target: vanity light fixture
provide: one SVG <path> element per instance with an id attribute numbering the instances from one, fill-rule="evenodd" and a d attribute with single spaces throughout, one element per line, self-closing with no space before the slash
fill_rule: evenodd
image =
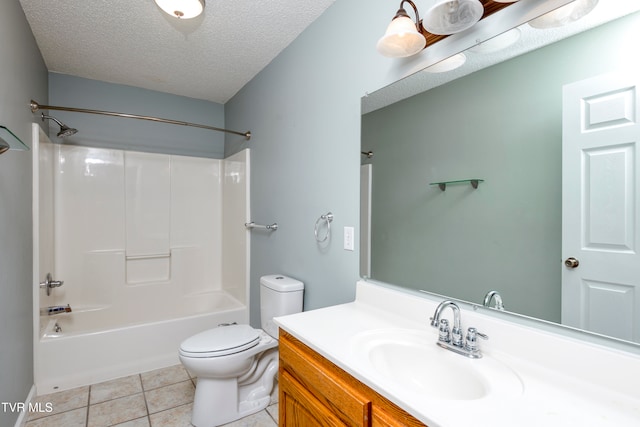
<path id="1" fill-rule="evenodd" d="M 483 17 L 485 10 L 480 0 L 430 0 L 431 5 L 427 12 L 426 18 L 421 21 L 417 7 L 412 0 L 402 0 L 399 9 L 389 25 L 384 35 L 377 43 L 377 51 L 386 57 L 398 58 L 412 56 L 422 51 L 427 44 L 427 37 L 441 38 L 445 36 L 461 32 L 473 26 Z M 410 18 L 404 7 L 405 2 L 413 8 L 415 15 L 415 22 Z M 491 13 L 498 10 L 503 7 L 498 8 L 494 7 Z"/>
<path id="2" fill-rule="evenodd" d="M 205 0 L 155 0 L 156 4 L 166 13 L 169 15 L 179 19 L 189 19 L 197 17 L 203 12 L 205 5 Z"/>
<path id="3" fill-rule="evenodd" d="M 435 0 L 427 12 L 426 16 L 423 20 L 423 26 L 430 33 L 438 35 L 449 35 L 461 32 L 475 25 L 482 17 L 485 9 L 479 0 Z"/>
<path id="4" fill-rule="evenodd" d="M 426 39 L 421 31 L 422 23 L 416 5 L 410 0 L 402 0 L 399 9 L 389 25 L 383 37 L 379 39 L 376 47 L 379 53 L 387 57 L 398 58 L 411 56 L 420 52 L 426 45 Z M 404 3 L 408 3 L 413 8 L 416 18 L 415 22 L 411 19 L 403 7 Z"/>

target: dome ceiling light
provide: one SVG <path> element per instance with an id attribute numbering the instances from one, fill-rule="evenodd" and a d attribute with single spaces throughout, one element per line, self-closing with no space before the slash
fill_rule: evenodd
<path id="1" fill-rule="evenodd" d="M 192 19 L 202 14 L 205 6 L 205 0 L 155 0 L 156 4 L 166 13 L 169 15 L 179 19 Z"/>

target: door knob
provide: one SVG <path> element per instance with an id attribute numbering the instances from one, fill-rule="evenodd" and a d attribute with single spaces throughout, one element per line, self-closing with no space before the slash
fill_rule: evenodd
<path id="1" fill-rule="evenodd" d="M 575 268 L 579 266 L 579 262 L 576 258 L 572 257 L 568 257 L 564 262 L 565 266 L 569 268 Z"/>

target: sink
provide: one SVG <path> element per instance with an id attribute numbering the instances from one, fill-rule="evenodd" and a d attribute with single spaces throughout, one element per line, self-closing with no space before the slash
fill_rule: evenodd
<path id="1" fill-rule="evenodd" d="M 495 397 L 513 397 L 523 393 L 523 385 L 518 375 L 505 364 L 488 355 L 480 359 L 471 359 L 436 346 L 437 334 L 427 330 L 391 328 L 362 332 L 351 338 L 351 352 L 364 368 L 383 378 L 384 384 L 393 387 L 400 387 L 408 391 L 421 394 L 433 399 L 444 400 L 471 400 Z"/>

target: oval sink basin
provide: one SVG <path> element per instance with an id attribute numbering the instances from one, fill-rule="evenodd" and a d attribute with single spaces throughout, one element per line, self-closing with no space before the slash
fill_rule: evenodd
<path id="1" fill-rule="evenodd" d="M 408 329 L 385 329 L 365 332 L 357 335 L 351 341 L 351 351 L 365 366 L 384 377 L 387 383 L 439 400 L 469 400 L 496 397 L 516 396 L 522 393 L 523 387 L 519 377 L 506 365 L 487 355 L 480 359 L 471 359 L 440 347 L 436 345 L 437 334 L 430 334 L 425 331 Z"/>

